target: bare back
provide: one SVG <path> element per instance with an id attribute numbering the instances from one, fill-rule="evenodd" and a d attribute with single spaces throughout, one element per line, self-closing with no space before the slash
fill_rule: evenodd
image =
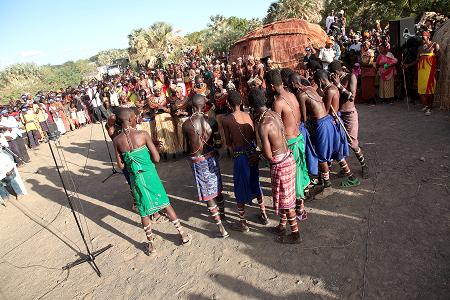
<path id="1" fill-rule="evenodd" d="M 285 129 L 286 139 L 295 138 L 300 134 L 299 129 L 299 125 L 301 120 L 299 104 L 294 94 L 286 91 L 276 96 L 275 102 L 273 104 L 273 110 L 280 115 Z"/>
<path id="2" fill-rule="evenodd" d="M 275 112 L 268 110 L 261 115 L 258 124 L 258 132 L 261 142 L 263 149 L 263 154 L 268 160 L 272 160 L 273 156 L 287 153 L 288 151 L 284 129 L 283 122 L 280 116 Z"/>
<path id="3" fill-rule="evenodd" d="M 323 102 L 325 104 L 325 108 L 328 113 L 328 114 L 333 115 L 333 111 L 331 108 L 332 106 L 334 110 L 336 113 L 339 109 L 339 104 L 340 94 L 338 88 L 333 84 L 331 83 L 330 82 L 328 86 L 324 88 L 323 93 L 324 93 Z"/>
<path id="4" fill-rule="evenodd" d="M 304 87 L 304 90 L 299 92 L 298 97 L 302 106 L 304 105 L 308 118 L 315 120 L 321 119 L 328 114 L 324 104 L 321 96 L 317 93 L 315 89 L 311 87 Z"/>
<path id="5" fill-rule="evenodd" d="M 185 151 L 191 156 L 199 156 L 205 154 L 204 151 L 205 145 L 212 149 L 214 144 L 212 134 L 213 136 L 213 129 L 203 115 L 192 115 L 189 119 L 184 122 L 182 128 L 186 147 Z"/>
<path id="6" fill-rule="evenodd" d="M 151 158 L 153 162 L 158 162 L 160 158 L 157 150 L 148 132 L 140 130 L 130 129 L 128 133 L 125 133 L 122 129 L 122 132 L 116 136 L 113 140 L 114 145 L 116 154 L 116 158 L 119 166 L 122 170 L 125 166 L 122 157 L 123 153 L 145 146 L 147 146 L 150 153 Z"/>
<path id="7" fill-rule="evenodd" d="M 247 146 L 251 144 L 255 141 L 255 134 L 253 122 L 248 113 L 240 111 L 236 111 L 231 114 L 227 115 L 223 120 L 222 125 L 224 130 L 226 143 L 226 145 L 234 149 Z"/>
<path id="8" fill-rule="evenodd" d="M 352 111 L 355 109 L 354 98 L 356 96 L 357 84 L 357 79 L 355 75 L 350 73 L 347 73 L 341 80 L 341 84 L 349 91 L 352 93 L 352 99 L 345 99 L 345 97 L 340 97 L 339 107 L 339 111 L 345 112 Z"/>

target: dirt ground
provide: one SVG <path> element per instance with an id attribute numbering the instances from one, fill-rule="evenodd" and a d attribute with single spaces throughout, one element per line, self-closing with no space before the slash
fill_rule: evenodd
<path id="1" fill-rule="evenodd" d="M 196 191 L 189 166 L 184 159 L 160 163 L 158 169 L 176 212 L 193 237 L 191 245 L 180 246 L 176 231 L 170 223 L 157 224 L 154 228 L 158 252 L 156 257 L 147 257 L 142 250 L 145 237 L 137 215 L 131 211 L 131 199 L 123 175 L 115 175 L 105 183 L 100 182 L 112 172 L 100 125 L 93 125 L 61 137 L 61 143 L 69 170 L 65 175 L 67 186 L 73 191 L 71 177 L 78 188 L 80 202 L 75 201 L 83 225 L 87 225 L 86 236 L 95 251 L 111 243 L 113 247 L 97 257 L 96 262 L 103 274 L 99 278 L 87 263 L 65 270 L 60 269 L 85 251 L 62 189 L 48 146 L 44 144 L 31 153 L 32 162 L 20 169 L 30 195 L 8 202 L 6 207 L 0 206 L 0 299 L 7 299 L 321 299 L 448 299 L 450 292 L 450 196 L 450 115 L 445 112 L 435 112 L 427 118 L 416 108 L 407 113 L 405 104 L 398 103 L 393 105 L 359 106 L 361 143 L 371 170 L 371 179 L 363 180 L 361 186 L 346 190 L 337 188 L 328 198 L 307 202 L 309 219 L 301 223 L 302 245 L 279 245 L 265 227 L 255 222 L 257 207 L 250 208 L 251 232 L 246 234 L 231 231 L 228 239 L 214 239 L 215 229 L 204 206 L 196 201 Z M 227 210 L 231 223 L 238 219 L 232 192 L 232 161 L 225 157 L 221 160 Z M 267 203 L 271 205 L 269 171 L 262 168 L 261 175 Z M 360 177 L 360 169 L 353 154 L 349 160 L 356 174 Z M 333 176 L 333 184 L 337 187 L 341 179 Z M 272 225 L 276 218 L 271 211 Z"/>

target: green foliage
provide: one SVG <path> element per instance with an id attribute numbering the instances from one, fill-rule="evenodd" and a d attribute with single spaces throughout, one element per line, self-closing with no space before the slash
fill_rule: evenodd
<path id="1" fill-rule="evenodd" d="M 114 60 L 122 58 L 128 58 L 128 53 L 127 49 L 111 49 L 107 50 L 101 51 L 94 56 L 93 56 L 89 59 L 91 62 L 95 62 L 97 66 L 101 66 L 110 65 L 114 62 Z"/>
<path id="2" fill-rule="evenodd" d="M 420 16 L 427 11 L 432 11 L 446 15 L 450 15 L 450 0 L 391 0 L 387 1 L 383 0 L 368 0 L 364 1 L 352 0 L 325 0 L 325 8 L 322 13 L 323 19 L 333 10 L 337 11 L 343 9 L 346 15 L 348 27 L 357 30 L 371 29 L 375 27 L 375 21 L 377 20 L 386 21 L 402 17 L 415 16 Z"/>
<path id="3" fill-rule="evenodd" d="M 206 29 L 188 34 L 186 38 L 189 44 L 193 46 L 200 46 L 206 50 L 212 51 L 213 53 L 227 52 L 232 45 L 239 39 L 251 31 L 262 25 L 261 21 L 258 19 L 248 19 L 236 17 L 231 17 L 227 18 L 221 15 L 210 16 L 210 23 L 208 24 Z"/>
<path id="4" fill-rule="evenodd" d="M 174 31 L 170 24 L 162 22 L 157 22 L 146 29 L 142 28 L 133 30 L 128 37 L 129 43 L 129 47 L 128 51 L 130 59 L 132 63 L 136 62 L 147 65 L 151 67 L 155 66 L 158 62 L 162 62 L 166 63 L 171 62 L 178 62 L 182 57 L 182 50 L 185 46 L 185 39 Z"/>
<path id="5" fill-rule="evenodd" d="M 320 12 L 323 8 L 323 0 L 279 0 L 272 3 L 268 8 L 266 17 L 263 20 L 264 24 L 273 23 L 271 22 L 292 18 L 300 18 L 306 20 L 310 22 L 316 23 L 320 22 L 321 18 Z"/>
<path id="6" fill-rule="evenodd" d="M 95 65 L 87 60 L 79 60 L 74 62 L 70 61 L 58 66 L 52 66 L 48 65 L 42 66 L 38 66 L 30 63 L 22 64 L 15 64 L 8 67 L 0 72 L 0 93 L 1 101 L 6 102 L 11 98 L 16 98 L 26 92 L 35 93 L 40 90 L 46 91 L 78 85 L 80 81 L 88 77 L 94 77 L 96 70 Z"/>

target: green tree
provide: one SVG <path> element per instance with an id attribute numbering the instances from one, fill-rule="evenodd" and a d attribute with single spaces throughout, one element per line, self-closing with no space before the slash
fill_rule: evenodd
<path id="1" fill-rule="evenodd" d="M 292 18 L 300 18 L 310 22 L 316 23 L 320 22 L 322 18 L 321 13 L 323 8 L 324 0 L 279 0 L 272 3 L 268 8 L 266 16 L 263 20 L 264 24 L 267 24 L 276 21 Z"/>
<path id="2" fill-rule="evenodd" d="M 129 48 L 128 50 L 130 59 L 133 63 L 136 62 L 150 66 L 155 66 L 159 61 L 159 64 L 167 63 L 169 61 L 177 62 L 182 57 L 182 50 L 185 45 L 185 39 L 173 31 L 172 25 L 162 22 L 156 22 L 147 29 L 141 28 L 132 31 L 128 37 L 129 41 Z"/>
<path id="3" fill-rule="evenodd" d="M 251 31 L 262 25 L 261 21 L 258 19 L 248 19 L 236 17 L 231 17 L 227 18 L 221 15 L 210 16 L 210 22 L 208 24 L 206 29 L 188 34 L 186 37 L 188 44 L 192 46 L 200 46 L 205 49 L 213 51 L 214 53 L 227 52 L 232 45 L 239 39 Z"/>
<path id="4" fill-rule="evenodd" d="M 91 62 L 95 62 L 97 66 L 111 65 L 114 61 L 114 60 L 122 58 L 128 58 L 128 50 L 126 49 L 108 49 L 110 50 L 105 50 L 101 51 L 89 59 Z"/>
<path id="5" fill-rule="evenodd" d="M 450 0 L 391 0 L 387 1 L 379 0 L 368 0 L 364 1 L 350 0 L 326 0 L 322 14 L 325 18 L 333 10 L 337 11 L 343 9 L 346 15 L 348 27 L 358 30 L 372 29 L 375 25 L 376 20 L 386 21 L 402 17 L 415 16 L 420 16 L 427 11 L 434 11 L 448 16 L 450 13 Z"/>
<path id="6" fill-rule="evenodd" d="M 20 64 L 15 64 L 8 67 L 0 72 L 0 96 L 3 102 L 7 101 L 11 98 L 17 98 L 22 94 L 28 92 L 33 94 L 40 90 L 45 91 L 53 90 L 70 86 L 75 86 L 79 84 L 81 80 L 94 76 L 96 72 L 95 64 L 87 60 L 79 60 L 74 62 L 70 61 L 58 66 L 44 65 L 46 66 L 38 66 L 32 63 Z"/>

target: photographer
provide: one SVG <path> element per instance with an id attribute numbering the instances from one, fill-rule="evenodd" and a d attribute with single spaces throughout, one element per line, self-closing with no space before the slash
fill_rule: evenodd
<path id="1" fill-rule="evenodd" d="M 0 125 L 3 129 L 2 131 L 7 141 L 8 145 L 11 150 L 18 158 L 14 157 L 15 162 L 20 166 L 24 161 L 29 161 L 29 157 L 26 149 L 25 142 L 22 137 L 22 134 L 19 128 L 20 126 L 19 122 L 12 116 L 8 116 L 8 110 L 5 109 L 0 112 Z"/>
<path id="2" fill-rule="evenodd" d="M 13 191 L 16 196 L 17 197 L 28 194 L 27 192 L 18 170 L 12 156 L 11 156 L 7 141 L 3 133 L 7 129 L 4 127 L 0 127 L 0 192 L 0 200 L 4 205 L 4 200 L 8 199 L 10 194 L 9 191 Z"/>

